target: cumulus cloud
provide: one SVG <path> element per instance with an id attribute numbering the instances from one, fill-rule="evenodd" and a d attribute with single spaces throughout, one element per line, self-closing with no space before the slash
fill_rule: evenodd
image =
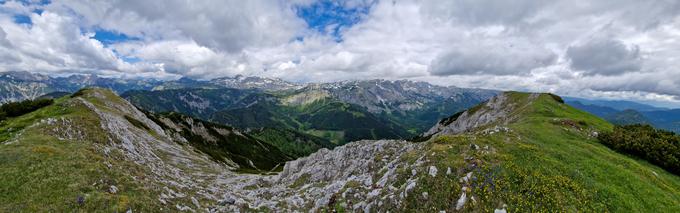
<path id="1" fill-rule="evenodd" d="M 504 43 L 502 44 L 490 44 L 460 47 L 454 49 L 446 52 L 434 59 L 430 65 L 430 73 L 437 75 L 461 75 L 482 74 L 505 75 L 516 75 L 525 74 L 534 69 L 551 65 L 556 61 L 557 55 L 547 49 L 526 44 L 520 44 Z"/>
<path id="2" fill-rule="evenodd" d="M 0 27 L 0 45 L 3 46 L 7 46 L 11 45 L 7 39 L 6 37 L 6 33 L 2 27 Z"/>
<path id="3" fill-rule="evenodd" d="M 63 68 L 67 69 L 70 68 L 77 69 L 79 68 L 111 70 L 116 68 L 118 60 L 114 54 L 110 51 L 105 50 L 101 44 L 97 40 L 92 40 L 87 36 L 82 34 L 77 26 L 71 18 L 62 16 L 49 12 L 43 12 L 41 15 L 33 14 L 30 16 L 32 23 L 31 27 L 13 23 L 5 17 L 0 22 L 5 33 L 5 42 L 11 44 L 14 49 L 14 54 L 21 58 L 22 63 L 5 66 L 1 68 L 7 69 L 15 65 L 17 69 L 22 69 L 53 70 Z"/>
<path id="4" fill-rule="evenodd" d="M 454 0 L 448 1 L 426 0 L 381 1 L 365 0 L 345 1 L 335 10 L 362 10 L 356 14 L 345 11 L 326 11 L 322 8 L 313 10 L 319 17 L 330 16 L 333 21 L 315 21 L 298 14 L 299 8 L 315 6 L 316 0 L 279 1 L 275 0 L 235 1 L 133 0 L 92 1 L 57 0 L 45 5 L 8 1 L 0 4 L 0 70 L 22 70 L 46 72 L 74 72 L 115 74 L 151 77 L 185 76 L 204 79 L 240 74 L 278 77 L 297 82 L 312 82 L 378 78 L 423 80 L 438 84 L 508 90 L 545 91 L 578 96 L 611 96 L 647 98 L 680 97 L 679 63 L 680 47 L 680 1 L 601 0 L 597 1 L 538 1 L 524 0 L 509 2 L 485 0 Z M 99 30 L 121 33 L 134 39 L 104 44 L 92 37 Z M 16 24 L 15 15 L 30 17 L 32 24 Z M 317 26 L 325 22 L 329 26 Z"/>
<path id="5" fill-rule="evenodd" d="M 231 52 L 238 51 L 245 47 L 256 45 L 273 45 L 286 42 L 300 33 L 304 26 L 304 22 L 297 18 L 290 4 L 275 0 L 234 1 L 215 0 L 211 1 L 159 0 L 144 1 L 130 0 L 96 1 L 65 0 L 57 2 L 49 8 L 66 12 L 73 10 L 82 16 L 84 24 L 91 26 L 97 26 L 134 36 L 143 37 L 150 39 L 168 39 L 191 38 L 200 45 Z"/>
<path id="6" fill-rule="evenodd" d="M 472 26 L 504 24 L 502 25 L 513 25 L 527 21 L 549 3 L 548 1 L 523 0 L 509 1 L 481 0 L 454 0 L 446 1 L 426 0 L 422 9 L 425 14 L 447 21 L 452 20 L 460 24 L 464 24 Z"/>
<path id="7" fill-rule="evenodd" d="M 639 71 L 642 66 L 642 60 L 640 54 L 640 48 L 636 45 L 627 45 L 618 40 L 610 39 L 594 39 L 582 44 L 571 46 L 566 50 L 566 55 L 571 61 L 571 67 L 575 69 L 584 71 L 588 74 L 614 75 L 632 71 Z"/>

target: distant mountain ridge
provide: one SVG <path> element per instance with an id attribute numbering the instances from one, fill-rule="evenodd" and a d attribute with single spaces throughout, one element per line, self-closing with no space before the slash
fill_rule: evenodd
<path id="1" fill-rule="evenodd" d="M 179 112 L 215 122 L 244 129 L 251 129 L 272 128 L 294 130 L 304 134 L 309 134 L 325 138 L 337 144 L 363 139 L 396 138 L 407 138 L 411 136 L 402 127 L 383 116 L 373 114 L 359 106 L 327 98 L 315 100 L 304 105 L 286 105 L 281 102 L 286 96 L 258 92 L 257 90 L 245 90 L 226 88 L 222 89 L 184 89 L 153 91 L 133 91 L 127 92 L 121 95 L 135 105 L 143 109 L 155 112 Z"/>
<path id="2" fill-rule="evenodd" d="M 419 134 L 434 124 L 441 118 L 460 111 L 484 101 L 498 93 L 498 91 L 437 86 L 423 82 L 378 80 L 348 81 L 318 84 L 311 84 L 301 87 L 291 84 L 276 88 L 286 88 L 279 90 L 266 90 L 258 88 L 252 88 L 250 83 L 240 88 L 215 88 L 213 84 L 209 87 L 169 89 L 149 91 L 136 90 L 127 92 L 121 95 L 140 108 L 156 112 L 179 112 L 215 122 L 246 129 L 269 127 L 284 128 L 318 136 L 340 143 L 363 139 L 408 138 Z M 244 77 L 229 78 L 229 82 L 240 79 L 249 79 Z M 197 83 L 188 79 L 180 79 L 184 82 Z M 216 82 L 225 82 L 223 78 Z"/>
<path id="3" fill-rule="evenodd" d="M 680 133 L 680 109 L 669 109 L 656 107 L 629 101 L 599 101 L 587 100 L 583 104 L 584 99 L 566 98 L 568 104 L 574 107 L 596 115 L 609 121 L 615 124 L 650 124 L 658 128 Z"/>
<path id="4" fill-rule="evenodd" d="M 620 100 L 597 100 L 580 98 L 570 97 L 564 97 L 565 101 L 573 103 L 574 102 L 579 102 L 585 105 L 601 106 L 605 106 L 620 111 L 630 109 L 638 111 L 652 111 L 665 110 L 669 110 L 668 108 L 658 107 L 632 101 Z"/>
<path id="5" fill-rule="evenodd" d="M 177 80 L 163 81 L 148 79 L 132 79 L 100 77 L 96 75 L 73 75 L 65 77 L 56 77 L 23 71 L 11 71 L 9 72 L 0 72 L 0 102 L 16 101 L 26 99 L 32 99 L 51 92 L 74 92 L 85 87 L 98 87 L 110 89 L 119 94 L 132 90 L 162 90 L 192 88 L 215 89 L 223 88 L 246 89 L 253 89 L 271 92 L 303 89 L 311 91 L 323 90 L 333 97 L 342 101 L 367 107 L 371 112 L 384 111 L 390 111 L 396 108 L 403 110 L 411 109 L 427 103 L 427 99 L 440 96 L 448 97 L 464 93 L 475 93 L 483 99 L 487 99 L 499 92 L 491 90 L 471 89 L 438 86 L 423 82 L 417 82 L 405 80 L 392 81 L 382 80 L 347 81 L 328 83 L 310 83 L 302 84 L 294 83 L 275 78 L 237 75 L 233 77 L 224 77 L 207 80 L 196 80 L 184 77 Z"/>
<path id="6" fill-rule="evenodd" d="M 98 87 L 107 88 L 119 93 L 129 90 L 148 90 L 154 87 L 161 82 L 153 79 L 130 79 L 108 78 L 103 78 L 96 75 L 73 75 L 65 77 L 53 77 L 46 75 L 21 71 L 0 72 L 0 103 L 30 99 L 34 99 L 46 94 L 54 92 L 65 92 L 72 93 L 84 87 Z"/>
<path id="7" fill-rule="evenodd" d="M 282 127 L 287 129 L 302 130 L 301 134 L 322 137 L 340 143 L 362 139 L 397 138 L 408 138 L 423 132 L 441 118 L 475 105 L 495 95 L 499 91 L 438 86 L 423 82 L 382 80 L 348 81 L 329 83 L 319 83 L 297 84 L 274 78 L 237 76 L 218 78 L 210 80 L 195 80 L 186 77 L 170 81 L 162 81 L 139 79 L 102 78 L 95 75 L 75 75 L 64 77 L 58 77 L 26 72 L 5 72 L 0 75 L 0 100 L 5 102 L 71 93 L 86 87 L 97 87 L 108 88 L 125 97 L 143 109 L 156 112 L 178 112 L 200 118 L 247 129 L 258 129 L 266 127 Z M 325 116 L 330 116 L 336 119 L 321 118 Z"/>
<path id="8" fill-rule="evenodd" d="M 153 88 L 153 90 L 181 89 L 184 88 L 223 88 L 246 89 L 258 89 L 268 91 L 272 91 L 294 89 L 298 89 L 304 86 L 301 84 L 297 84 L 275 78 L 270 78 L 254 76 L 249 76 L 237 75 L 233 77 L 224 77 L 207 80 L 195 80 L 190 78 L 184 77 L 174 81 L 167 81 L 160 84 Z"/>
<path id="9" fill-rule="evenodd" d="M 347 81 L 318 84 L 311 84 L 299 90 L 286 93 L 293 97 L 311 100 L 317 98 L 329 97 L 343 102 L 365 107 L 369 112 L 382 115 L 406 127 L 413 134 L 420 134 L 441 118 L 466 109 L 497 95 L 499 91 L 479 89 L 460 88 L 452 86 L 447 87 L 434 85 L 424 82 L 418 82 L 406 80 L 386 80 L 377 79 L 361 81 Z"/>

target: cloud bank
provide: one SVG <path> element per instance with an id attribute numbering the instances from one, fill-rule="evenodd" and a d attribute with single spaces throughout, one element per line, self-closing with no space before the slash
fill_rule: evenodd
<path id="1" fill-rule="evenodd" d="M 620 98 L 661 101 L 678 101 L 680 96 L 680 39 L 680 1 L 601 0 L 597 1 L 524 1 L 456 0 L 446 1 L 424 0 L 385 1 L 363 0 L 337 2 L 305 0 L 289 1 L 267 0 L 242 1 L 124 0 L 100 1 L 55 0 L 50 2 L 8 1 L 0 4 L 0 71 L 19 70 L 47 73 L 94 73 L 114 76 L 172 78 L 183 76 L 206 79 L 239 74 L 277 77 L 296 82 L 321 82 L 375 78 L 424 80 L 437 84 L 510 90 L 547 91 L 565 95 Z"/>

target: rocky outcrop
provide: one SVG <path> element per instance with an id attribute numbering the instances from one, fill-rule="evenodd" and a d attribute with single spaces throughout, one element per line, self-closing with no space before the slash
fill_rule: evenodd
<path id="1" fill-rule="evenodd" d="M 204 155 L 186 147 L 174 142 L 170 136 L 166 135 L 163 129 L 147 117 L 128 102 L 118 97 L 110 91 L 99 89 L 88 89 L 83 95 L 72 100 L 83 104 L 98 116 L 100 127 L 106 134 L 109 142 L 100 148 L 104 154 L 115 152 L 123 153 L 124 157 L 128 160 L 146 168 L 148 175 L 153 183 L 164 189 L 159 199 L 163 204 L 179 198 L 185 198 L 185 193 L 170 189 L 206 191 L 217 191 L 221 188 L 216 183 L 220 174 L 225 175 L 230 173 L 227 167 L 214 162 Z M 202 195 L 203 199 L 216 199 L 214 195 L 206 193 Z M 132 124 L 131 119 L 140 122 L 145 128 L 140 128 L 139 124 Z"/>
<path id="2" fill-rule="evenodd" d="M 506 92 L 495 96 L 486 102 L 465 111 L 444 119 L 438 123 L 422 135 L 424 137 L 431 137 L 435 135 L 448 134 L 457 134 L 473 130 L 479 127 L 491 124 L 501 125 L 506 125 L 513 120 L 512 112 L 516 111 L 520 108 L 530 105 L 540 94 L 535 93 L 530 95 L 526 100 L 521 101 L 513 100 L 512 92 Z M 494 127 L 498 129 L 503 127 Z"/>
<path id="3" fill-rule="evenodd" d="M 265 207 L 272 209 L 283 209 L 304 211 L 309 210 L 313 211 L 326 207 L 340 196 L 344 199 L 362 200 L 347 207 L 356 211 L 362 211 L 371 207 L 378 208 L 389 203 L 393 205 L 399 205 L 409 191 L 415 187 L 415 179 L 408 179 L 405 184 L 396 185 L 397 179 L 396 171 L 400 167 L 410 167 L 417 168 L 420 163 L 410 164 L 403 158 L 406 153 L 422 149 L 424 145 L 405 141 L 387 140 L 377 141 L 358 141 L 331 150 L 323 149 L 307 157 L 288 162 L 278 175 L 241 180 L 247 181 L 247 187 L 225 194 L 225 198 L 237 199 L 236 203 L 245 203 L 254 208 Z M 232 207 L 226 206 L 220 210 L 227 210 Z M 246 190 L 251 187 L 256 189 Z"/>

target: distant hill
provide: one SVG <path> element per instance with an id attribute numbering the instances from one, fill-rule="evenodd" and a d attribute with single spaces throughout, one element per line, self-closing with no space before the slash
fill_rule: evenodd
<path id="1" fill-rule="evenodd" d="M 586 100 L 588 104 L 581 102 L 586 99 L 566 98 L 568 104 L 574 107 L 588 112 L 608 120 L 609 121 L 616 124 L 633 124 L 637 123 L 644 124 L 650 124 L 657 128 L 659 128 L 680 133 L 680 109 L 670 109 L 660 108 L 638 103 L 627 101 L 600 101 Z"/>
<path id="2" fill-rule="evenodd" d="M 610 122 L 614 124 L 620 125 L 635 124 L 649 124 L 651 123 L 647 117 L 641 113 L 635 110 L 629 109 L 621 111 L 606 115 L 604 118 Z"/>
<path id="3" fill-rule="evenodd" d="M 574 107 L 588 112 L 603 118 L 621 111 L 607 106 L 604 106 L 592 104 L 583 104 L 582 102 L 578 101 L 567 101 L 565 102 Z"/>
<path id="4" fill-rule="evenodd" d="M 651 111 L 668 110 L 668 108 L 662 108 L 636 102 L 632 101 L 618 100 L 596 100 L 579 98 L 571 97 L 564 97 L 565 101 L 569 103 L 579 102 L 585 105 L 605 106 L 616 110 L 621 111 L 628 109 L 639 111 Z"/>

